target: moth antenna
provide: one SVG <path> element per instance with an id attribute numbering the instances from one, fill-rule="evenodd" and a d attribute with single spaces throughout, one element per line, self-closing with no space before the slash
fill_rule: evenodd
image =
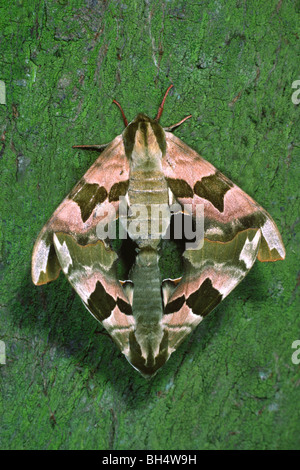
<path id="1" fill-rule="evenodd" d="M 170 90 L 174 85 L 172 83 L 168 88 L 165 94 L 161 104 L 158 111 L 157 115 L 155 119 L 155 121 L 159 121 L 160 118 L 162 114 L 165 101 L 168 94 Z"/>
<path id="2" fill-rule="evenodd" d="M 113 100 L 113 103 L 116 104 L 119 108 L 121 112 L 123 119 L 125 127 L 129 126 L 128 125 L 128 120 L 127 120 L 123 110 L 120 104 L 115 100 Z"/>

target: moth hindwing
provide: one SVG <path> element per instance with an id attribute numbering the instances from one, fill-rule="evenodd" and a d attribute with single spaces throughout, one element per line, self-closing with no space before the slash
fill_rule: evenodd
<path id="1" fill-rule="evenodd" d="M 106 146 L 77 146 L 103 151 L 91 167 L 56 210 L 37 237 L 32 256 L 32 280 L 38 286 L 56 279 L 62 270 L 91 314 L 105 327 L 130 363 L 145 377 L 153 376 L 188 334 L 227 296 L 246 275 L 257 258 L 261 261 L 275 261 L 285 258 L 285 249 L 279 232 L 270 215 L 249 196 L 174 135 L 170 131 L 189 117 L 165 129 L 158 123 L 170 85 L 154 120 L 140 113 L 129 125 L 120 104 L 125 126 L 124 132 Z M 179 277 L 162 279 L 159 266 L 161 243 L 167 243 L 172 223 L 180 232 L 179 238 L 185 241 L 182 250 L 182 272 Z M 175 215 L 189 218 L 195 224 L 202 223 L 201 236 L 193 243 L 187 243 L 182 234 L 182 227 L 174 222 Z M 124 278 L 119 278 L 118 263 L 126 251 L 113 249 L 117 227 L 119 239 L 131 242 L 131 265 Z"/>

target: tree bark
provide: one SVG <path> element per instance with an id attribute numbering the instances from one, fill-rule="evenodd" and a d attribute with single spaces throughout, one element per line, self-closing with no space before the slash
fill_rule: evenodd
<path id="1" fill-rule="evenodd" d="M 166 449 L 299 449 L 299 368 L 292 358 L 294 341 L 299 339 L 299 278 L 298 274 L 299 231 L 296 224 L 299 211 L 299 105 L 292 101 L 293 84 L 299 77 L 299 7 L 296 2 L 231 0 L 220 2 L 206 0 L 201 2 L 138 0 L 5 2 L 0 2 L 0 78 L 6 85 L 6 104 L 0 104 L 1 243 L 0 260 L 1 298 L 0 339 L 5 345 L 5 363 L 0 365 L 1 414 L 0 442 L 3 449 Z M 36 287 L 31 283 L 30 260 L 33 244 L 42 226 L 95 159 L 95 152 L 71 149 L 72 145 L 107 143 L 123 131 L 123 119 L 113 100 L 120 102 L 129 122 L 141 111 L 154 118 L 163 95 L 170 83 L 175 84 L 166 101 L 161 123 L 167 127 L 191 113 L 193 117 L 174 131 L 178 136 L 224 173 L 270 212 L 281 232 L 287 249 L 287 260 L 276 263 L 256 263 L 247 277 L 180 347 L 151 381 L 146 381 L 128 364 L 99 324 L 88 314 L 64 277 L 48 285 Z M 172 253 L 164 260 L 164 269 L 172 274 L 175 269 Z"/>

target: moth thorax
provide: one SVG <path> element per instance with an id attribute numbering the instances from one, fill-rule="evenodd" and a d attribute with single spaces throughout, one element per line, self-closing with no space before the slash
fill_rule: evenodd
<path id="1" fill-rule="evenodd" d="M 140 123 L 135 135 L 135 140 L 132 152 L 131 159 L 131 164 L 132 168 L 142 168 L 146 171 L 154 171 L 158 169 L 162 171 L 162 152 L 154 132 L 150 123 Z"/>
<path id="2" fill-rule="evenodd" d="M 161 164 L 161 160 L 166 150 L 166 146 L 165 133 L 162 127 L 154 120 L 143 114 L 139 114 L 128 126 L 125 130 L 123 134 L 124 143 L 126 154 L 131 162 L 131 169 L 138 168 L 143 168 L 144 170 L 151 171 L 162 168 Z"/>

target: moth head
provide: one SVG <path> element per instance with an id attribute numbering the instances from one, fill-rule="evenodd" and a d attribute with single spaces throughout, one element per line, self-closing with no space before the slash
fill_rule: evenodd
<path id="1" fill-rule="evenodd" d="M 132 122 L 130 122 L 123 132 L 123 138 L 126 156 L 135 164 L 139 165 L 148 162 L 148 164 L 156 166 L 157 162 L 165 155 L 166 149 L 166 144 L 165 133 L 163 129 L 157 121 L 148 117 L 148 116 L 140 112 Z"/>
<path id="2" fill-rule="evenodd" d="M 163 129 L 160 125 L 159 121 L 163 111 L 166 98 L 173 85 L 172 83 L 168 88 L 160 105 L 155 119 L 151 119 L 146 115 L 142 113 L 138 114 L 134 120 L 128 124 L 128 121 L 120 104 L 115 100 L 112 102 L 119 107 L 124 121 L 125 129 L 123 133 L 123 137 L 126 156 L 135 165 L 151 171 L 162 164 L 160 164 L 161 158 L 166 154 L 166 139 L 165 130 L 170 132 L 192 116 L 191 115 L 187 116 L 177 123 Z"/>
<path id="3" fill-rule="evenodd" d="M 160 162 L 166 151 L 166 141 L 164 129 L 160 126 L 159 121 L 163 111 L 165 101 L 168 94 L 173 85 L 171 84 L 168 88 L 160 105 L 155 119 L 151 119 L 146 115 L 142 113 L 138 114 L 134 120 L 128 124 L 127 119 L 121 106 L 116 100 L 112 100 L 119 108 L 122 114 L 123 120 L 125 125 L 125 129 L 123 133 L 123 138 L 125 150 L 127 158 L 133 162 L 133 165 L 142 166 L 146 169 L 153 170 L 156 166 L 160 166 Z"/>

